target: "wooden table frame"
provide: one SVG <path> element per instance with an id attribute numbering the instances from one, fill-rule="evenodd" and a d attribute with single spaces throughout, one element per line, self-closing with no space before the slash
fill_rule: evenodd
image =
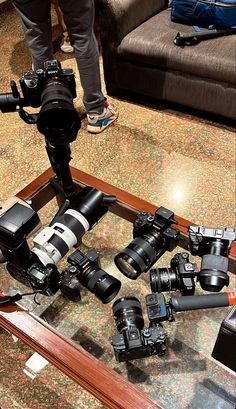
<path id="1" fill-rule="evenodd" d="M 40 354 L 60 370 L 110 408 L 130 409 L 138 408 L 147 409 L 162 408 L 161 404 L 156 403 L 139 388 L 95 358 L 78 345 L 71 341 L 40 319 L 29 312 L 16 305 L 12 305 L 0 308 L 0 326 L 15 335 L 31 348 Z M 132 223 L 140 210 L 146 210 L 153 213 L 158 207 L 79 170 L 71 167 L 72 176 L 77 190 L 81 190 L 84 186 L 92 186 L 105 193 L 117 196 L 117 202 L 108 210 Z M 32 206 L 36 212 L 56 196 L 56 192 L 50 183 L 50 179 L 56 176 L 50 168 L 37 178 L 20 192 L 16 196 L 22 199 L 32 201 Z M 193 225 L 194 223 L 175 215 L 181 235 L 180 246 L 187 250 L 188 235 L 185 226 Z M 229 270 L 235 273 L 236 259 L 236 244 L 233 242 L 229 258 Z"/>

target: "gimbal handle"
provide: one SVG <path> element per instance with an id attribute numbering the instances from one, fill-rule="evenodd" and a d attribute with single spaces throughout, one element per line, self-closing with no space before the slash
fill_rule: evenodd
<path id="1" fill-rule="evenodd" d="M 232 306 L 232 305 L 236 304 L 236 291 L 229 291 L 220 293 L 196 296 L 192 296 L 170 297 L 169 304 L 172 309 L 176 311 L 184 311 L 200 309 L 212 308 Z"/>

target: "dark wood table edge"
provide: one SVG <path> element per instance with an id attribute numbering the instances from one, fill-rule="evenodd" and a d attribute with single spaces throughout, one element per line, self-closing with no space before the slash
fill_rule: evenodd
<path id="1" fill-rule="evenodd" d="M 0 308 L 0 326 L 20 339 L 27 345 L 42 356 L 70 378 L 84 388 L 108 407 L 114 409 L 132 409 L 136 408 L 151 409 L 162 409 L 163 407 L 155 402 L 139 388 L 131 383 L 124 377 L 116 372 L 84 350 L 84 349 L 67 338 L 39 318 L 34 316 L 29 312 L 14 304 Z"/>

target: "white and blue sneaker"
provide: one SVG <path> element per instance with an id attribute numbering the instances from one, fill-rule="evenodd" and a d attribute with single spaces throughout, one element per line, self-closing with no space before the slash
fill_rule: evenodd
<path id="1" fill-rule="evenodd" d="M 88 132 L 96 134 L 100 133 L 118 118 L 118 108 L 112 103 L 108 103 L 105 99 L 104 105 L 104 109 L 103 113 L 99 115 L 91 113 L 87 114 L 88 123 L 87 128 Z"/>

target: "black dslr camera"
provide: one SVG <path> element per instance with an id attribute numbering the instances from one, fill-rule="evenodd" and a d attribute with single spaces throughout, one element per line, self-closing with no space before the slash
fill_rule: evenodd
<path id="1" fill-rule="evenodd" d="M 137 279 L 140 274 L 147 271 L 166 251 L 173 251 L 176 246 L 178 245 L 180 234 L 179 230 L 171 227 L 171 224 L 175 222 L 173 218 L 175 213 L 161 206 L 155 213 L 155 215 L 148 212 L 142 212 L 138 214 L 133 226 L 133 235 L 134 239 L 125 249 L 115 256 L 115 263 L 119 270 L 130 279 Z"/>
<path id="2" fill-rule="evenodd" d="M 121 285 L 120 281 L 106 273 L 101 267 L 98 252 L 94 249 L 90 249 L 87 253 L 83 254 L 81 251 L 77 250 L 68 257 L 69 264 L 65 271 L 62 273 L 60 285 L 60 290 L 66 297 L 75 302 L 80 300 L 79 282 L 81 284 L 94 294 L 104 303 L 109 303 L 117 294 L 120 289 Z"/>
<path id="3" fill-rule="evenodd" d="M 197 264 L 189 261 L 189 254 L 185 252 L 177 253 L 171 260 L 170 264 L 170 268 L 158 268 L 150 270 L 150 283 L 152 292 L 157 293 L 180 290 L 182 295 L 193 295 L 195 291 L 195 283 L 194 279 L 198 272 Z"/>
<path id="4" fill-rule="evenodd" d="M 29 71 L 25 72 L 19 81 L 23 97 L 21 97 L 15 82 L 11 80 L 11 92 L 0 94 L 0 111 L 4 113 L 17 111 L 22 119 L 29 124 L 37 124 L 38 131 L 43 134 L 49 142 L 55 145 L 69 143 L 75 140 L 81 124 L 79 116 L 73 105 L 73 100 L 76 96 L 76 85 L 73 69 L 62 69 L 60 63 L 56 60 L 49 60 L 44 63 L 44 69 L 38 69 L 35 71 Z M 28 106 L 36 108 L 42 106 L 38 114 L 30 114 L 22 109 Z"/>
<path id="5" fill-rule="evenodd" d="M 3 257 L 3 261 L 7 261 L 6 267 L 12 277 L 26 285 L 46 295 L 53 295 L 59 290 L 59 280 L 60 276 L 55 265 L 51 264 L 44 266 L 33 252 L 30 251 L 27 241 L 27 237 L 32 234 L 34 230 L 40 226 L 40 220 L 36 212 L 26 204 L 16 203 L 4 212 L 0 217 L 0 249 Z"/>
<path id="6" fill-rule="evenodd" d="M 188 230 L 189 232 L 189 246 L 191 254 L 199 256 L 202 258 L 201 269 L 196 279 L 199 281 L 202 288 L 207 291 L 216 292 L 220 291 L 225 285 L 229 286 L 229 277 L 227 274 L 229 262 L 228 256 L 232 242 L 236 239 L 235 229 L 231 228 L 227 228 L 223 229 L 198 226 L 190 226 Z"/>
<path id="7" fill-rule="evenodd" d="M 165 304 L 165 300 L 163 294 L 151 294 L 146 296 L 146 304 L 148 316 L 150 323 L 149 327 L 144 328 L 144 322 L 141 305 L 138 299 L 134 297 L 127 297 L 118 299 L 113 305 L 113 312 L 116 326 L 119 333 L 111 338 L 111 344 L 113 347 L 115 355 L 117 361 L 120 362 L 156 355 L 162 356 L 165 353 L 167 345 L 167 334 L 160 322 L 167 320 L 169 315 Z"/>
<path id="8" fill-rule="evenodd" d="M 74 99 L 76 96 L 76 86 L 75 82 L 74 73 L 72 69 L 62 69 L 59 61 L 55 60 L 50 60 L 45 62 L 44 69 L 38 69 L 35 71 L 28 71 L 24 73 L 22 77 L 19 81 L 24 98 L 24 106 L 29 106 L 37 108 L 41 106 L 41 100 L 46 96 L 41 94 L 43 94 L 52 92 L 56 90 L 59 91 L 60 89 L 60 85 L 66 85 L 69 89 L 72 96 Z"/>

